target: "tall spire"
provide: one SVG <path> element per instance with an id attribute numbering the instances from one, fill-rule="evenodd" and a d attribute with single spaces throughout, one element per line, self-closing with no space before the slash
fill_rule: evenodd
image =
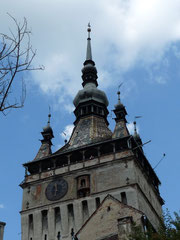
<path id="1" fill-rule="evenodd" d="M 83 69 L 82 70 L 83 76 L 82 74 L 83 84 L 82 82 L 83 88 L 87 83 L 91 83 L 95 84 L 96 88 L 98 86 L 97 79 L 98 78 L 97 74 L 97 70 L 95 66 L 95 62 L 92 59 L 91 41 L 90 32 L 91 34 L 91 27 L 89 22 L 87 30 L 88 34 L 87 43 L 86 60 L 85 60 Z"/>
<path id="2" fill-rule="evenodd" d="M 92 56 L 91 45 L 91 38 L 90 37 L 91 27 L 89 22 L 88 24 L 87 33 L 88 31 L 87 45 L 86 60 L 92 60 Z"/>

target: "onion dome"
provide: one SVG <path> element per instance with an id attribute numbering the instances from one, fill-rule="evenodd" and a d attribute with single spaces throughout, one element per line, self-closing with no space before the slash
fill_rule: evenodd
<path id="1" fill-rule="evenodd" d="M 55 136 L 53 136 L 53 131 L 50 125 L 50 121 L 51 115 L 50 113 L 48 116 L 48 122 L 46 126 L 42 128 L 44 129 L 43 130 L 42 134 L 44 138 L 48 138 L 47 137 L 50 139 L 51 139 Z"/>
<path id="2" fill-rule="evenodd" d="M 78 92 L 73 102 L 76 108 L 80 103 L 86 102 L 90 100 L 93 100 L 105 105 L 107 107 L 109 103 L 105 93 L 101 90 L 97 89 L 96 85 L 95 84 L 91 82 L 86 84 L 83 89 Z"/>

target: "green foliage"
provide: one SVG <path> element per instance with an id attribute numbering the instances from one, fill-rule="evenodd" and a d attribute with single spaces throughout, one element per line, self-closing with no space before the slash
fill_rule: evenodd
<path id="1" fill-rule="evenodd" d="M 165 214 L 164 212 L 163 220 L 158 232 L 156 234 L 150 227 L 146 233 L 143 232 L 141 227 L 139 226 L 133 226 L 133 230 L 131 235 L 129 238 L 129 240 L 180 240 L 180 217 L 178 213 L 174 212 L 174 218 L 172 218 L 168 210 L 166 210 Z"/>

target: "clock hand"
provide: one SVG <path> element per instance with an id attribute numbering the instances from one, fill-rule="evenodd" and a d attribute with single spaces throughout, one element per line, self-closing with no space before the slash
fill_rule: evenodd
<path id="1" fill-rule="evenodd" d="M 55 197 L 57 192 L 58 192 L 57 183 L 55 183 L 54 188 L 55 188 L 54 195 Z"/>

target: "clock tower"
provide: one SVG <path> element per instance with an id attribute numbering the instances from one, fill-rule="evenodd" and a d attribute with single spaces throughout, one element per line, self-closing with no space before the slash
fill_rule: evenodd
<path id="1" fill-rule="evenodd" d="M 129 206 L 129 213 L 132 208 L 142 212 L 155 230 L 158 228 L 162 214 L 161 208 L 163 201 L 159 192 L 159 186 L 160 182 L 157 176 L 144 154 L 142 149 L 141 140 L 138 134 L 130 135 L 126 126 L 126 110 L 120 99 L 120 92 L 118 92 L 118 102 L 115 106 L 114 112 L 115 116 L 115 127 L 113 131 L 109 129 L 107 120 L 108 110 L 108 100 L 105 93 L 98 88 L 97 71 L 95 64 L 92 58 L 91 43 L 90 33 L 92 29 L 88 26 L 87 50 L 86 57 L 82 71 L 82 84 L 83 88 L 78 92 L 74 99 L 75 108 L 74 113 L 76 118 L 73 131 L 69 141 L 61 148 L 52 154 L 51 148 L 53 135 L 53 131 L 50 125 L 50 114 L 47 126 L 43 128 L 42 135 L 41 146 L 34 160 L 24 164 L 26 171 L 24 180 L 21 184 L 23 191 L 23 198 L 21 215 L 22 233 L 22 240 L 70 240 L 96 210 L 107 196 L 110 195 L 122 203 L 124 207 Z M 105 218 L 100 221 L 106 221 Z"/>

